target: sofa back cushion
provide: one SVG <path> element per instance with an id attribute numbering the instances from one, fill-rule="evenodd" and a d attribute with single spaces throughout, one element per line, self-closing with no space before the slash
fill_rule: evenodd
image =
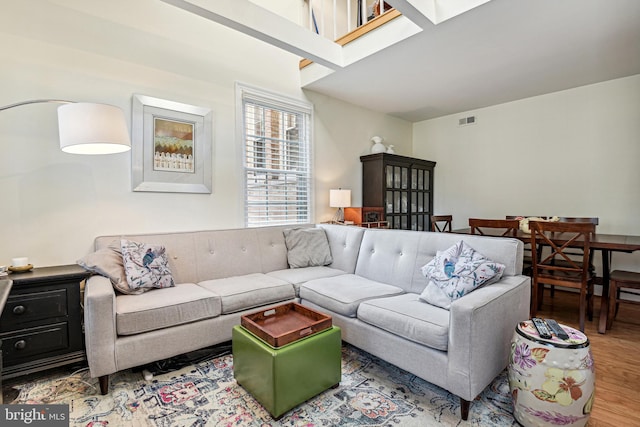
<path id="1" fill-rule="evenodd" d="M 419 247 L 421 232 L 401 230 L 373 229 L 365 229 L 356 267 L 356 274 L 369 279 L 399 287 L 406 291 L 411 291 L 414 278 L 414 271 Z"/>
<path id="2" fill-rule="evenodd" d="M 245 275 L 255 273 L 264 273 L 287 268 L 287 250 L 284 241 L 283 230 L 288 227 L 263 227 L 257 228 L 207 231 L 198 233 L 196 239 L 196 250 L 199 281 Z"/>
<path id="3" fill-rule="evenodd" d="M 317 226 L 325 230 L 329 244 L 333 261 L 329 266 L 333 268 L 341 270 L 347 273 L 354 274 L 362 239 L 364 235 L 365 228 L 353 226 L 347 226 L 332 224 L 318 224 Z"/>
<path id="4" fill-rule="evenodd" d="M 207 280 L 257 273 L 264 273 L 288 268 L 286 247 L 284 239 L 283 230 L 292 226 L 268 227 L 169 233 L 102 236 L 95 239 L 95 250 L 107 247 L 112 242 L 123 238 L 139 242 L 165 246 L 170 269 L 176 283 L 196 283 Z M 298 227 L 311 227 L 314 225 L 310 224 Z"/>
<path id="5" fill-rule="evenodd" d="M 195 247 L 193 243 L 195 238 L 196 233 L 166 233 L 164 234 L 143 234 L 100 236 L 95 239 L 95 250 L 107 248 L 115 241 L 119 244 L 121 238 L 133 241 L 143 243 L 164 246 L 169 268 L 176 284 L 181 283 L 197 283 Z"/>
<path id="6" fill-rule="evenodd" d="M 522 273 L 522 261 L 523 243 L 516 239 L 467 235 L 451 233 L 422 232 L 402 230 L 366 229 L 363 238 L 355 272 L 363 277 L 400 287 L 407 292 L 421 293 L 428 284 L 420 269 L 435 257 L 437 251 L 444 251 L 462 239 L 474 249 L 493 261 L 505 265 L 503 276 L 510 276 Z"/>

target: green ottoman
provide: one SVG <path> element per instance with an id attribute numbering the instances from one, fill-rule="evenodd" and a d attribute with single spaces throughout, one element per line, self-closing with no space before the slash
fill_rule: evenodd
<path id="1" fill-rule="evenodd" d="M 339 327 L 334 326 L 326 330 L 278 348 L 272 347 L 238 324 L 232 330 L 232 345 L 234 372 L 235 380 L 245 389 L 276 419 L 291 409 L 331 387 L 337 386 L 341 378 L 341 331 Z"/>

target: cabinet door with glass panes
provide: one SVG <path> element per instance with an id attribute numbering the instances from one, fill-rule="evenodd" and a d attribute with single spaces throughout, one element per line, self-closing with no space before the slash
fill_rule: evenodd
<path id="1" fill-rule="evenodd" d="M 384 207 L 385 218 L 391 228 L 429 231 L 430 216 L 432 212 L 433 198 L 433 174 L 435 162 L 391 154 L 381 153 L 361 157 L 363 168 L 363 207 Z"/>

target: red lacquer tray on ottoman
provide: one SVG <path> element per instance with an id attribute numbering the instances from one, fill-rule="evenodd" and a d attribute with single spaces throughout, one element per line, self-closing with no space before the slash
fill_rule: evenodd
<path id="1" fill-rule="evenodd" d="M 268 310 L 262 310 L 258 312 L 245 315 L 241 317 L 241 325 L 256 336 L 274 348 L 278 348 L 300 339 L 332 327 L 332 317 L 306 307 L 297 303 L 287 303 Z"/>

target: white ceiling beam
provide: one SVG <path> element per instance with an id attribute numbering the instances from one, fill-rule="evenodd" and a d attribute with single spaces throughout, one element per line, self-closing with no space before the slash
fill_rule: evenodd
<path id="1" fill-rule="evenodd" d="M 439 24 L 449 19 L 459 15 L 490 1 L 491 0 L 393 0 L 393 6 L 414 23 L 422 28 L 432 24 Z"/>
<path id="2" fill-rule="evenodd" d="M 490 1 L 491 0 L 458 0 L 454 1 L 448 0 L 429 0 L 435 2 L 435 13 L 437 24 L 441 23 L 449 19 L 453 18 Z M 422 0 L 410 0 L 418 2 Z"/>
<path id="3" fill-rule="evenodd" d="M 241 32 L 289 52 L 311 60 L 332 69 L 339 69 L 343 67 L 343 59 L 341 46 L 247 0 L 217 0 L 213 1 L 201 0 L 160 0 L 166 3 L 195 14 L 209 20 Z"/>
<path id="4" fill-rule="evenodd" d="M 421 28 L 438 23 L 435 0 L 394 0 L 392 6 L 402 14 Z"/>

